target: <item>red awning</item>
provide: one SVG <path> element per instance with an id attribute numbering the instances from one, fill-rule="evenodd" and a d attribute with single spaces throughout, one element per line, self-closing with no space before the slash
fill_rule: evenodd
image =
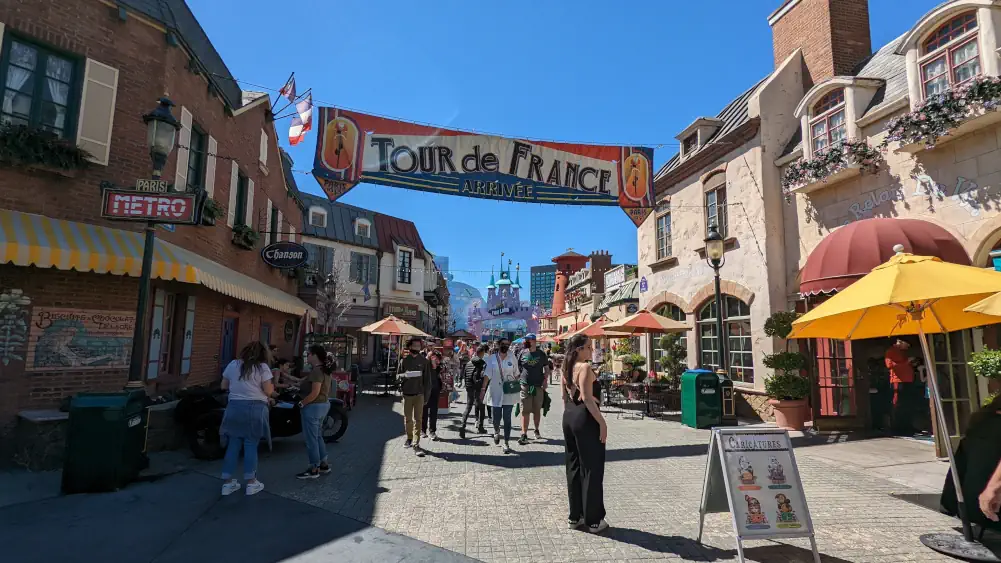
<path id="1" fill-rule="evenodd" d="M 971 262 L 962 245 L 948 232 L 940 226 L 922 220 L 912 219 L 873 218 L 853 222 L 828 234 L 810 254 L 801 274 L 800 293 L 806 295 L 827 293 L 843 289 L 870 272 L 873 268 L 885 262 L 895 254 L 893 247 L 898 244 L 903 245 L 905 252 L 917 255 L 935 256 L 945 261 L 969 266 Z"/>

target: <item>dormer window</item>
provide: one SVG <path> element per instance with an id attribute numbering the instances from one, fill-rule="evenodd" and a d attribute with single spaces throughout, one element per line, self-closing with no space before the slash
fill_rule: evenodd
<path id="1" fill-rule="evenodd" d="M 819 153 L 836 143 L 846 138 L 845 99 L 845 88 L 839 88 L 824 95 L 814 106 L 811 113 L 810 132 L 814 153 Z"/>
<path id="2" fill-rule="evenodd" d="M 692 154 L 698 147 L 698 133 L 693 133 L 684 139 L 682 149 L 683 156 L 688 156 Z"/>
<path id="3" fill-rule="evenodd" d="M 327 215 L 326 211 L 318 207 L 311 207 L 309 211 L 309 224 L 314 227 L 325 228 L 327 223 Z"/>
<path id="4" fill-rule="evenodd" d="M 355 231 L 355 235 L 362 238 L 370 238 L 371 228 L 371 224 L 368 220 L 359 218 L 355 220 L 355 224 L 354 227 Z"/>
<path id="5" fill-rule="evenodd" d="M 925 99 L 967 82 L 981 73 L 981 68 L 978 43 L 978 24 L 976 12 L 971 11 L 956 16 L 930 34 L 922 45 L 920 65 L 922 89 Z"/>

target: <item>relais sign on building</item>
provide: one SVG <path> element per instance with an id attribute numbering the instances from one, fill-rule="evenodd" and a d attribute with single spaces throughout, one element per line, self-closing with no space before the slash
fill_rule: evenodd
<path id="1" fill-rule="evenodd" d="M 197 224 L 201 221 L 200 212 L 205 196 L 201 193 L 178 192 L 166 191 L 167 184 L 161 181 L 141 180 L 137 182 L 137 189 L 103 188 L 101 216 L 108 219 L 144 221 L 157 223 L 191 225 Z"/>

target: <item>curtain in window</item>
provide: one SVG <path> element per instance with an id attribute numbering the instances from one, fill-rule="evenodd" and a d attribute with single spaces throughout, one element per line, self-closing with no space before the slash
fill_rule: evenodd
<path id="1" fill-rule="evenodd" d="M 3 112 L 9 116 L 4 120 L 26 123 L 30 114 L 31 100 L 30 88 L 26 91 L 22 90 L 31 77 L 36 66 L 37 60 L 37 51 L 20 43 L 12 42 L 11 47 L 10 59 L 7 71 L 6 87 L 3 100 Z"/>
<path id="2" fill-rule="evenodd" d="M 42 125 L 62 132 L 65 124 L 70 86 L 72 78 L 72 65 L 69 61 L 49 55 L 46 60 L 46 92 L 42 99 L 46 101 L 43 107 L 42 118 Z"/>

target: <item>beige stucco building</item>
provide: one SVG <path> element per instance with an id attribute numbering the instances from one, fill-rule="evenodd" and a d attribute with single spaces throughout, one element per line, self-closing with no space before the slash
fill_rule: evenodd
<path id="1" fill-rule="evenodd" d="M 935 254 L 946 260 L 988 267 L 1001 236 L 1001 112 L 964 92 L 972 83 L 980 94 L 1001 91 L 990 79 L 1001 75 L 1001 2 L 990 0 L 951 0 L 911 24 L 907 33 L 874 51 L 870 46 L 867 0 L 785 0 L 771 16 L 776 68 L 712 118 L 699 118 L 677 136 L 681 149 L 655 176 L 658 208 L 638 229 L 639 273 L 648 289 L 640 293 L 640 305 L 692 324 L 687 343 L 689 365 L 718 366 L 713 274 L 701 251 L 709 223 L 718 224 L 727 246 L 721 277 L 731 376 L 749 404 L 767 416 L 761 396 L 768 375 L 761 358 L 781 345 L 763 333 L 764 321 L 775 311 L 808 309 L 891 256 L 897 243 L 910 252 Z M 814 417 L 828 426 L 866 427 L 875 421 L 868 405 L 872 360 L 880 360 L 887 343 L 882 340 L 847 343 L 810 341 L 800 345 L 812 362 Z M 996 343 L 992 328 L 938 338 L 934 362 L 952 380 L 957 396 L 946 408 L 961 430 L 966 416 L 987 391 L 986 382 L 974 379 L 964 364 L 970 352 Z M 925 119 L 934 120 L 935 108 L 962 98 L 963 118 L 946 128 L 945 135 L 932 143 L 891 140 L 881 148 L 888 135 L 901 132 L 912 119 L 919 134 Z M 841 160 L 821 169 L 816 163 L 843 155 Z M 945 102 L 935 97 L 943 91 L 949 95 Z"/>

